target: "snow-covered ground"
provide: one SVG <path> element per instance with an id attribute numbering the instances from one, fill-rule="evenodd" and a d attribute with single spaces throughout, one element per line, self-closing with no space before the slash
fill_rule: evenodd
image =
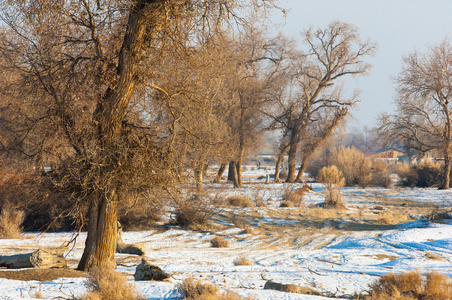
<path id="1" fill-rule="evenodd" d="M 344 215 L 349 217 L 326 216 L 318 225 L 305 216 L 309 213 L 303 208 L 277 208 L 282 193 L 286 187 L 281 184 L 253 184 L 244 189 L 234 190 L 230 192 L 259 196 L 269 205 L 265 208 L 226 209 L 222 215 L 239 212 L 244 216 L 253 216 L 245 220 L 254 229 L 249 233 L 225 221 L 220 217 L 215 221 L 224 225 L 219 231 L 191 231 L 173 227 L 168 229 L 137 232 L 124 232 L 123 236 L 126 243 L 144 243 L 147 258 L 173 276 L 166 282 L 133 282 L 141 294 L 149 299 L 180 299 L 176 285 L 189 276 L 213 283 L 225 290 L 230 290 L 242 296 L 253 295 L 255 299 L 330 299 L 325 297 L 294 294 L 262 289 L 265 283 L 269 279 L 279 283 L 292 284 L 310 287 L 329 295 L 345 298 L 368 289 L 368 285 L 381 275 L 390 272 L 398 273 L 417 269 L 423 272 L 437 271 L 452 278 L 452 222 L 433 223 L 411 216 L 385 225 L 372 223 L 371 217 L 380 213 L 372 209 L 378 199 L 429 202 L 442 206 L 451 205 L 452 192 L 433 189 L 367 189 L 351 188 L 342 190 L 348 210 Z M 19 281 L 0 278 L 0 299 L 17 299 L 32 298 L 38 290 L 45 299 L 66 299 L 86 293 L 85 278 L 63 278 L 52 281 Z M 49 246 L 56 247 L 71 239 L 73 233 L 27 233 L 23 239 L 11 240 L 0 240 L 0 255 L 29 252 L 39 247 Z M 128 274 L 130 281 L 141 258 L 124 254 L 117 254 L 118 271 Z M 74 264 L 81 255 L 86 234 L 82 233 L 72 250 L 66 256 Z M 316 192 L 306 195 L 304 200 L 307 206 L 322 202 L 321 185 L 313 185 Z M 211 248 L 210 239 L 219 234 L 229 240 L 230 248 Z M 242 256 L 252 261 L 252 266 L 234 266 L 234 260 Z M 311 209 L 314 215 L 321 210 Z M 212 189 L 219 188 L 213 184 Z M 359 213 L 364 215 L 355 218 Z"/>

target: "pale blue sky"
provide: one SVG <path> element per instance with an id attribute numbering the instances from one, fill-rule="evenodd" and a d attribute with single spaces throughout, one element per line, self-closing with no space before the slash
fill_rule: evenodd
<path id="1" fill-rule="evenodd" d="M 393 78 L 401 71 L 402 63 L 402 57 L 415 50 L 423 52 L 427 50 L 429 45 L 437 45 L 447 37 L 452 38 L 452 0 L 316 0 L 280 0 L 281 6 L 289 10 L 285 25 L 280 29 L 287 35 L 300 38 L 299 33 L 310 26 L 319 27 L 324 27 L 334 20 L 344 21 L 359 26 L 361 37 L 372 39 L 378 43 L 379 48 L 376 56 L 369 60 L 374 66 L 369 76 L 357 81 L 357 87 L 362 90 L 360 109 L 352 113 L 358 121 L 351 122 L 349 126 L 375 126 L 378 113 L 394 111 L 394 87 Z M 283 22 L 282 14 L 275 15 L 274 20 L 278 22 Z"/>

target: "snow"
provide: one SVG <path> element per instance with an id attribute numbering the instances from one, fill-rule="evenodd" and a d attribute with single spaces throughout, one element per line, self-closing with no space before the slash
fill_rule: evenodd
<path id="1" fill-rule="evenodd" d="M 355 293 L 367 290 L 369 285 L 381 275 L 390 272 L 399 273 L 417 269 L 423 272 L 436 271 L 452 277 L 452 226 L 450 222 L 432 223 L 424 219 L 408 221 L 398 225 L 378 230 L 341 230 L 352 220 L 343 218 L 335 220 L 340 225 L 336 231 L 328 231 L 332 223 L 308 235 L 293 235 L 300 222 L 296 214 L 292 217 L 275 217 L 277 204 L 280 199 L 285 185 L 270 184 L 235 190 L 234 193 L 259 194 L 270 204 L 269 208 L 257 208 L 253 211 L 263 216 L 255 222 L 254 226 L 282 226 L 281 231 L 270 232 L 263 236 L 248 234 L 230 224 L 227 228 L 214 232 L 197 232 L 174 227 L 164 231 L 158 230 L 122 233 L 125 243 L 142 243 L 148 259 L 173 276 L 166 282 L 134 282 L 137 289 L 148 299 L 182 299 L 177 290 L 177 284 L 190 276 L 213 283 L 225 291 L 229 290 L 245 297 L 253 295 L 255 299 L 296 299 L 311 300 L 330 299 L 325 297 L 295 294 L 263 289 L 265 282 L 270 279 L 276 282 L 310 287 L 324 293 L 348 299 Z M 0 279 L 0 299 L 23 299 L 32 298 L 38 290 L 46 299 L 62 298 L 66 299 L 86 293 L 85 278 L 63 278 L 44 282 Z M 429 189 L 401 189 L 397 190 L 348 188 L 343 190 L 344 199 L 349 204 L 371 203 L 369 195 L 378 195 L 388 198 L 437 203 L 441 205 L 449 205 L 452 201 L 452 192 Z M 27 233 L 23 239 L 9 240 L 0 240 L 0 255 L 4 255 L 28 252 L 39 247 L 57 247 L 72 239 L 74 233 Z M 117 253 L 118 271 L 127 274 L 129 281 L 133 281 L 133 273 L 141 258 Z M 76 260 L 80 258 L 86 233 L 81 233 L 67 258 Z M 320 203 L 323 199 L 321 185 L 313 184 L 315 192 L 305 197 L 308 205 Z M 230 248 L 211 248 L 210 241 L 215 235 L 221 235 L 230 241 Z M 234 266 L 234 259 L 244 256 L 255 263 L 249 266 Z M 442 260 L 434 260 L 427 257 L 427 253 L 438 255 Z M 282 243 L 282 236 L 292 242 Z M 286 232 L 286 227 L 295 230 Z"/>

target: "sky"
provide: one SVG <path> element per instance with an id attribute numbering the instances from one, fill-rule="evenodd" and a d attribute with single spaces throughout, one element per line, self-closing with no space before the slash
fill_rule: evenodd
<path id="1" fill-rule="evenodd" d="M 394 99 L 395 95 L 394 77 L 398 75 L 402 68 L 402 58 L 416 50 L 420 52 L 427 52 L 429 47 L 437 45 L 447 38 L 452 41 L 452 0 L 299 0 L 280 0 L 280 6 L 288 10 L 287 18 L 284 20 L 281 13 L 274 14 L 274 23 L 285 23 L 279 30 L 289 36 L 301 39 L 300 32 L 310 27 L 324 28 L 330 23 L 335 20 L 343 21 L 358 26 L 360 34 L 363 39 L 369 38 L 378 43 L 378 51 L 375 57 L 368 60 L 374 66 L 369 75 L 353 82 L 350 90 L 356 87 L 362 90 L 361 103 L 358 110 L 353 112 L 354 120 L 349 122 L 349 127 L 376 126 L 378 115 L 384 112 L 395 113 Z"/>

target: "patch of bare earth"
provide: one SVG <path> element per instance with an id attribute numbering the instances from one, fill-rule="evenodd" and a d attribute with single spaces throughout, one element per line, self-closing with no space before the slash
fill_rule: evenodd
<path id="1" fill-rule="evenodd" d="M 87 273 L 80 271 L 72 269 L 62 268 L 57 268 L 53 269 L 31 269 L 9 270 L 0 270 L 0 278 L 15 280 L 26 281 L 50 281 L 55 280 L 59 278 L 73 278 L 86 277 Z"/>

